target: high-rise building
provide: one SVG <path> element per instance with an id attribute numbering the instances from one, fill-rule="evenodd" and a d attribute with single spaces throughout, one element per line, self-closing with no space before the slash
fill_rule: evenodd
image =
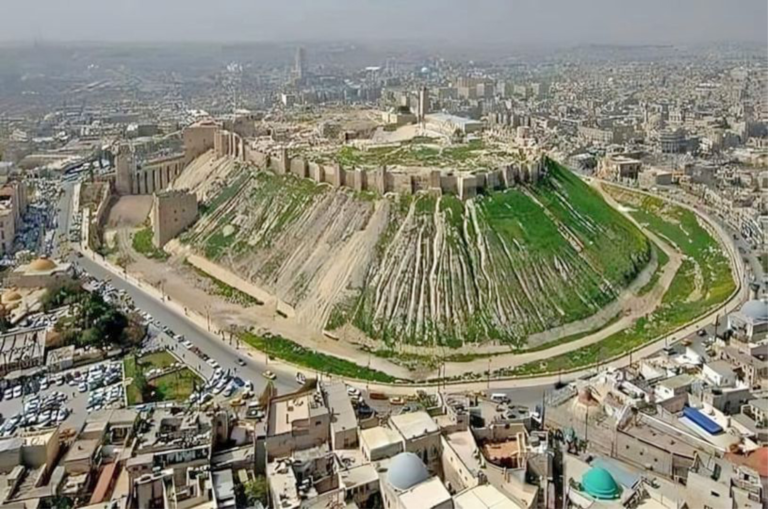
<path id="1" fill-rule="evenodd" d="M 295 77 L 297 81 L 301 81 L 305 79 L 306 75 L 306 58 L 305 49 L 302 47 L 298 47 L 296 51 L 295 59 L 294 70 Z"/>

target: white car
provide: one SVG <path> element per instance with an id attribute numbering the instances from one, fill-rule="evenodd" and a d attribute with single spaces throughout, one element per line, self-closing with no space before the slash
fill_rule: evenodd
<path id="1" fill-rule="evenodd" d="M 182 344 L 183 344 L 185 348 L 190 349 L 194 346 L 193 345 L 189 340 L 185 340 Z"/>
<path id="2" fill-rule="evenodd" d="M 88 389 L 87 385 L 84 383 L 80 383 L 78 387 L 78 391 L 81 392 L 86 392 Z"/>
<path id="3" fill-rule="evenodd" d="M 13 390 L 11 389 L 6 389 L 3 394 L 3 398 L 6 399 L 12 399 L 13 397 Z"/>
<path id="4" fill-rule="evenodd" d="M 23 391 L 21 385 L 14 387 L 13 392 L 13 396 L 14 398 L 21 397 Z"/>

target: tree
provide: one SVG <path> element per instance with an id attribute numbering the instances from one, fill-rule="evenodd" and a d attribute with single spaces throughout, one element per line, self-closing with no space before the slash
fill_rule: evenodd
<path id="1" fill-rule="evenodd" d="M 268 500 L 268 486 L 266 476 L 256 476 L 253 480 L 247 481 L 243 484 L 243 489 L 244 497 L 249 505 L 254 505 L 257 501 L 266 507 Z"/>
<path id="2" fill-rule="evenodd" d="M 138 359 L 134 357 L 135 368 L 135 372 L 133 375 L 133 384 L 140 393 L 142 398 L 142 402 L 146 402 L 150 398 L 151 394 L 152 388 L 148 382 L 145 375 L 141 365 L 139 364 Z"/>
<path id="3" fill-rule="evenodd" d="M 70 509 L 75 506 L 71 498 L 63 496 L 56 496 L 51 498 L 48 506 L 52 509 Z"/>
<path id="4" fill-rule="evenodd" d="M 139 345 L 146 335 L 146 326 L 144 325 L 143 318 L 138 312 L 134 311 L 128 314 L 127 319 L 128 324 L 124 332 L 124 338 L 129 347 L 132 346 Z"/>

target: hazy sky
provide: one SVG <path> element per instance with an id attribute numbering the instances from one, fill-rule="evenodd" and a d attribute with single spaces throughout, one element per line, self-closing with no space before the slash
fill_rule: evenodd
<path id="1" fill-rule="evenodd" d="M 0 40 L 137 41 L 216 41 L 385 40 L 394 39 L 472 41 L 493 43 L 506 42 L 525 45 L 601 43 L 637 44 L 642 43 L 690 43 L 720 41 L 768 41 L 768 1 L 764 0 L 269 0 L 0 0 Z"/>

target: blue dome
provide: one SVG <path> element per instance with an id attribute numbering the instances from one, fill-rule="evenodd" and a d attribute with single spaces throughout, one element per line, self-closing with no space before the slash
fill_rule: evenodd
<path id="1" fill-rule="evenodd" d="M 621 489 L 612 476 L 606 469 L 598 467 L 594 467 L 585 473 L 581 481 L 582 487 L 587 493 L 596 499 L 605 500 L 617 499 L 621 493 Z"/>
<path id="2" fill-rule="evenodd" d="M 426 467 L 420 458 L 415 454 L 408 452 L 403 452 L 393 458 L 388 469 L 387 476 L 389 484 L 396 489 L 403 491 L 408 489 L 428 479 L 429 475 Z"/>

